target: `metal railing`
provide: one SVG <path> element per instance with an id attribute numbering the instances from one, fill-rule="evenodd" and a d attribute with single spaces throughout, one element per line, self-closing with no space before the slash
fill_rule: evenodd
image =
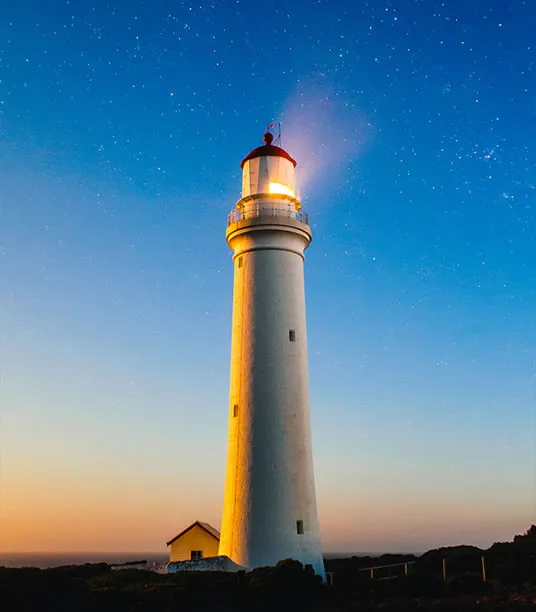
<path id="1" fill-rule="evenodd" d="M 271 205 L 264 203 L 254 203 L 250 204 L 246 204 L 239 209 L 233 209 L 228 216 L 228 226 L 238 221 L 267 216 L 290 218 L 305 224 L 309 224 L 309 214 L 301 210 L 296 210 L 295 204 L 283 204 Z"/>
<path id="2" fill-rule="evenodd" d="M 414 561 L 407 561 L 393 564 L 377 566 L 362 568 L 356 571 L 363 572 L 369 572 L 371 580 L 375 578 L 375 572 L 379 570 L 388 569 L 388 575 L 380 578 L 379 579 L 397 578 L 398 576 L 391 574 L 391 568 L 404 567 L 404 575 L 407 576 L 408 574 L 408 566 L 412 565 L 416 563 L 415 559 Z"/>

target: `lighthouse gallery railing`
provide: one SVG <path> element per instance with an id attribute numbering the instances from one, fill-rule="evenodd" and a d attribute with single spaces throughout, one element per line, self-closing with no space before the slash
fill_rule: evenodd
<path id="1" fill-rule="evenodd" d="M 280 204 L 271 206 L 265 203 L 261 204 L 254 203 L 244 205 L 240 209 L 234 208 L 228 216 L 228 226 L 238 221 L 266 216 L 283 217 L 289 218 L 309 225 L 309 214 L 301 210 L 297 210 L 294 204 L 283 205 Z"/>

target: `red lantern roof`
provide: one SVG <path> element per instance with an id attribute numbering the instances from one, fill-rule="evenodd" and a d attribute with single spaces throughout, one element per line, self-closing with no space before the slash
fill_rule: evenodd
<path id="1" fill-rule="evenodd" d="M 274 137 L 270 132 L 266 132 L 263 137 L 265 145 L 256 148 L 249 153 L 241 162 L 241 167 L 242 169 L 246 161 L 263 156 L 277 156 L 282 157 L 288 160 L 296 167 L 296 161 L 282 148 L 272 144 Z"/>

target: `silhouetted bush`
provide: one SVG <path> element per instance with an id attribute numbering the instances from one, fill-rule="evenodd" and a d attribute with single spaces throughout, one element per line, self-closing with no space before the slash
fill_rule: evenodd
<path id="1" fill-rule="evenodd" d="M 13 609 L 20 612 L 25 611 L 55 610 L 56 612 L 71 611 L 73 602 L 80 602 L 80 611 L 86 609 L 86 604 L 89 598 L 89 589 L 84 575 L 84 569 L 81 569 L 79 574 L 74 568 L 58 568 L 47 570 L 40 570 L 32 568 L 12 569 L 0 568 L 0 600 L 3 610 Z"/>
<path id="2" fill-rule="evenodd" d="M 263 607 L 276 605 L 281 608 L 297 610 L 307 607 L 314 598 L 319 597 L 324 589 L 320 579 L 310 567 L 304 567 L 300 562 L 290 559 L 280 561 L 275 567 L 268 567 L 256 569 L 246 574 L 245 583 L 249 601 L 262 602 Z"/>

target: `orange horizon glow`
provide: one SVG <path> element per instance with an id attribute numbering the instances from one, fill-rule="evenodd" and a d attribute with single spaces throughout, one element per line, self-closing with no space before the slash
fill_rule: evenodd
<path id="1" fill-rule="evenodd" d="M 132 478 L 119 479 L 96 473 L 77 479 L 70 475 L 48 485 L 26 478 L 27 488 L 10 483 L 3 488 L 0 512 L 0 551 L 13 553 L 58 552 L 75 553 L 144 552 L 167 553 L 166 541 L 195 520 L 205 520 L 218 529 L 220 525 L 222 487 L 207 483 L 203 475 L 193 483 L 163 481 L 138 483 Z M 486 503 L 478 504 L 455 502 L 441 504 L 427 503 L 421 498 L 392 505 L 381 497 L 360 489 L 347 498 L 335 500 L 329 495 L 319 494 L 319 517 L 324 552 L 421 552 L 441 546 L 468 544 L 487 547 L 496 541 L 506 541 L 530 527 L 530 517 L 505 503 L 505 507 L 491 509 Z"/>

